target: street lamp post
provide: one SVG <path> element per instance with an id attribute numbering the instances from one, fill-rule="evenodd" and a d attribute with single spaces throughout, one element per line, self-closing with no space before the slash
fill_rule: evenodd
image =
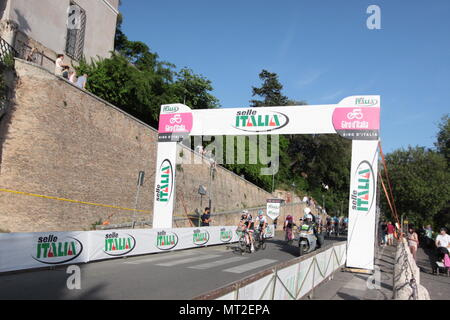
<path id="1" fill-rule="evenodd" d="M 137 183 L 137 190 L 135 200 L 134 211 L 133 215 L 133 219 L 132 228 L 134 229 L 136 222 L 136 212 L 138 204 L 140 189 L 141 186 L 143 185 L 145 173 L 144 171 L 139 171 Z"/>

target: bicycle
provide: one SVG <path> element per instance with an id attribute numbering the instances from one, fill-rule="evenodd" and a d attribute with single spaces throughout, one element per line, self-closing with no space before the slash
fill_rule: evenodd
<path id="1" fill-rule="evenodd" d="M 254 243 L 255 251 L 257 251 L 260 249 L 264 250 L 266 249 L 266 245 L 265 238 L 260 230 L 259 229 L 256 233 L 255 231 L 255 236 Z"/>
<path id="2" fill-rule="evenodd" d="M 239 248 L 242 254 L 248 251 L 248 253 L 251 253 L 251 242 L 246 240 L 249 239 L 249 232 L 246 230 L 243 231 L 238 229 L 236 232 L 239 236 L 239 240 L 238 242 L 239 244 Z"/>

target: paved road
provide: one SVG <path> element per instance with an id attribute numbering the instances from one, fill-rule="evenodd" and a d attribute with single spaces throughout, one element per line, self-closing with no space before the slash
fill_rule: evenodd
<path id="1" fill-rule="evenodd" d="M 293 246 L 286 246 L 282 240 L 277 237 L 268 241 L 266 250 L 250 254 L 241 255 L 235 244 L 193 249 L 135 257 L 117 259 L 81 265 L 81 290 L 67 290 L 66 281 L 69 276 L 66 272 L 66 267 L 59 267 L 53 270 L 32 271 L 13 274 L 0 275 L 0 299 L 189 299 L 248 276 L 277 264 L 297 257 L 299 251 Z M 331 239 L 326 241 L 326 245 L 344 239 Z"/>

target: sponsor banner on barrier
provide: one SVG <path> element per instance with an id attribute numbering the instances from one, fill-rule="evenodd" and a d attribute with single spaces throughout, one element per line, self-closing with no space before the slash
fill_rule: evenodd
<path id="1" fill-rule="evenodd" d="M 273 289 L 273 284 L 274 280 L 273 278 L 273 274 L 264 277 L 245 286 L 238 289 L 239 291 L 238 296 L 239 300 L 262 300 L 269 299 L 272 293 Z"/>
<path id="2" fill-rule="evenodd" d="M 87 262 L 89 257 L 88 232 L 48 232 L 44 233 L 18 233 L 0 234 L 0 272 L 10 271 L 33 268 L 38 268 L 66 264 L 71 264 Z"/>
<path id="3" fill-rule="evenodd" d="M 277 277 L 276 281 L 277 281 L 274 293 L 274 300 L 296 300 L 296 286 L 298 271 L 299 264 L 295 264 L 282 269 L 277 271 Z"/>
<path id="4" fill-rule="evenodd" d="M 239 238 L 236 232 L 237 226 L 218 226 L 214 227 L 163 229 L 133 229 L 102 231 L 58 232 L 38 233 L 18 233 L 0 234 L 0 272 L 67 264 L 72 264 L 107 259 L 191 248 L 237 242 Z M 272 233 L 273 225 L 268 225 L 268 238 Z"/>

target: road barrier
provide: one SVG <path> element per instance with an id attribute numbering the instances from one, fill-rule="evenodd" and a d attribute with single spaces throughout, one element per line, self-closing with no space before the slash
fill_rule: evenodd
<path id="1" fill-rule="evenodd" d="M 345 264 L 346 258 L 346 242 L 342 242 L 319 250 L 311 254 L 306 255 L 281 264 L 256 274 L 248 278 L 235 282 L 225 287 L 210 292 L 194 298 L 196 300 L 209 300 L 213 299 L 222 300 L 296 300 L 309 295 L 313 295 L 313 289 L 328 279 L 332 278 L 334 273 Z"/>
<path id="2" fill-rule="evenodd" d="M 236 232 L 236 226 L 219 226 L 215 227 L 150 229 L 104 230 L 90 231 L 58 232 L 16 233 L 0 234 L 0 272 L 5 272 L 70 264 L 85 263 L 92 261 L 178 250 L 213 245 L 237 242 L 239 238 Z M 268 225 L 267 237 L 273 237 L 273 225 Z"/>

